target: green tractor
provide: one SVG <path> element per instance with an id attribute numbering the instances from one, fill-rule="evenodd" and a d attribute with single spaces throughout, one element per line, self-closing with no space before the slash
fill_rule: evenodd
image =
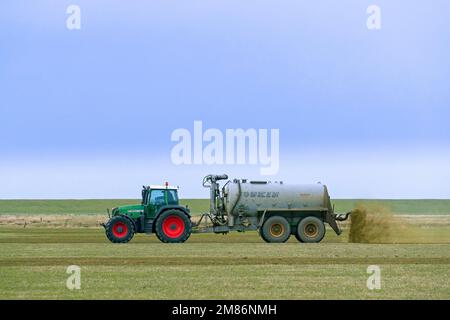
<path id="1" fill-rule="evenodd" d="M 155 233 L 159 240 L 163 242 L 170 243 L 184 242 L 188 239 L 192 231 L 192 226 L 190 218 L 190 210 L 186 207 L 179 205 L 178 191 L 178 187 L 169 186 L 166 182 L 166 186 L 143 186 L 141 204 L 116 207 L 112 209 L 110 219 L 106 224 L 102 224 L 105 229 L 106 235 L 109 240 L 114 243 L 125 243 L 131 240 L 135 233 Z"/>

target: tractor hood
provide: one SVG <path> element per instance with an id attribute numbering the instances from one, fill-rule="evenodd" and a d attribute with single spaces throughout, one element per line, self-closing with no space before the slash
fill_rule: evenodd
<path id="1" fill-rule="evenodd" d="M 144 206 L 140 204 L 135 204 L 137 205 L 130 205 L 120 206 L 112 209 L 112 214 L 113 216 L 118 215 L 125 215 L 130 217 L 135 218 L 139 217 L 144 211 Z"/>

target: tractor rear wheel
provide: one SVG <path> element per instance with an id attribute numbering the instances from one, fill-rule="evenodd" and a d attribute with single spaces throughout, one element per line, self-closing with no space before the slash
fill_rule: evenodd
<path id="1" fill-rule="evenodd" d="M 124 216 L 113 216 L 107 224 L 105 229 L 107 238 L 114 243 L 124 243 L 129 242 L 133 238 L 135 231 L 134 227 L 134 223 L 128 218 Z"/>
<path id="2" fill-rule="evenodd" d="M 270 243 L 280 243 L 285 242 L 289 239 L 291 232 L 291 228 L 289 223 L 284 217 L 280 216 L 272 216 L 266 220 L 260 230 L 260 234 L 263 240 Z"/>
<path id="3" fill-rule="evenodd" d="M 162 213 L 157 219 L 155 227 L 155 232 L 159 240 L 166 243 L 179 243 L 184 242 L 190 237 L 192 230 L 192 225 L 190 220 L 188 216 L 183 212 L 179 210 L 174 209 L 172 210 L 168 210 Z"/>
<path id="4" fill-rule="evenodd" d="M 324 238 L 325 234 L 325 226 L 322 220 L 316 217 L 310 216 L 302 219 L 298 224 L 297 229 L 296 236 L 299 241 L 307 243 L 315 243 L 320 242 Z"/>

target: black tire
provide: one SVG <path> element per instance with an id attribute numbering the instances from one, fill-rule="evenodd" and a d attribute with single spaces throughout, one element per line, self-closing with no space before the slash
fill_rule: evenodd
<path id="1" fill-rule="evenodd" d="M 323 221 L 316 217 L 310 216 L 302 219 L 298 224 L 297 229 L 296 236 L 299 241 L 307 243 L 318 243 L 324 238 L 325 234 L 325 226 Z"/>
<path id="2" fill-rule="evenodd" d="M 294 232 L 296 233 L 294 234 L 296 239 L 300 242 L 303 243 L 304 241 L 299 237 L 298 232 Z"/>
<path id="3" fill-rule="evenodd" d="M 183 212 L 175 209 L 171 209 L 164 212 L 157 218 L 155 226 L 155 232 L 158 238 L 161 242 L 170 243 L 181 243 L 186 241 L 190 237 L 192 230 L 192 225 L 190 220 L 188 216 Z"/>
<path id="4" fill-rule="evenodd" d="M 134 223 L 128 217 L 124 216 L 113 216 L 106 225 L 105 231 L 107 237 L 111 242 L 116 243 L 127 243 L 133 238 L 135 231 Z"/>
<path id="5" fill-rule="evenodd" d="M 281 243 L 286 242 L 289 238 L 291 234 L 291 228 L 289 223 L 284 217 L 278 216 L 272 216 L 265 221 L 260 230 L 260 234 L 263 240 L 269 243 Z"/>

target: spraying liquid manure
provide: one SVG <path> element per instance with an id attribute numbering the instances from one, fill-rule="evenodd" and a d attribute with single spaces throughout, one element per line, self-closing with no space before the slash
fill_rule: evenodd
<path id="1" fill-rule="evenodd" d="M 350 221 L 349 242 L 354 243 L 416 243 L 418 239 L 423 238 L 418 229 L 413 226 L 403 219 L 397 216 L 393 215 L 389 209 L 380 205 L 359 204 L 352 212 L 350 216 Z"/>
<path id="2" fill-rule="evenodd" d="M 374 243 L 389 242 L 392 236 L 392 228 L 394 220 L 393 216 L 388 209 L 378 206 L 370 206 L 360 205 L 355 209 L 353 210 L 349 220 L 351 224 L 349 234 L 349 242 L 356 243 Z"/>

